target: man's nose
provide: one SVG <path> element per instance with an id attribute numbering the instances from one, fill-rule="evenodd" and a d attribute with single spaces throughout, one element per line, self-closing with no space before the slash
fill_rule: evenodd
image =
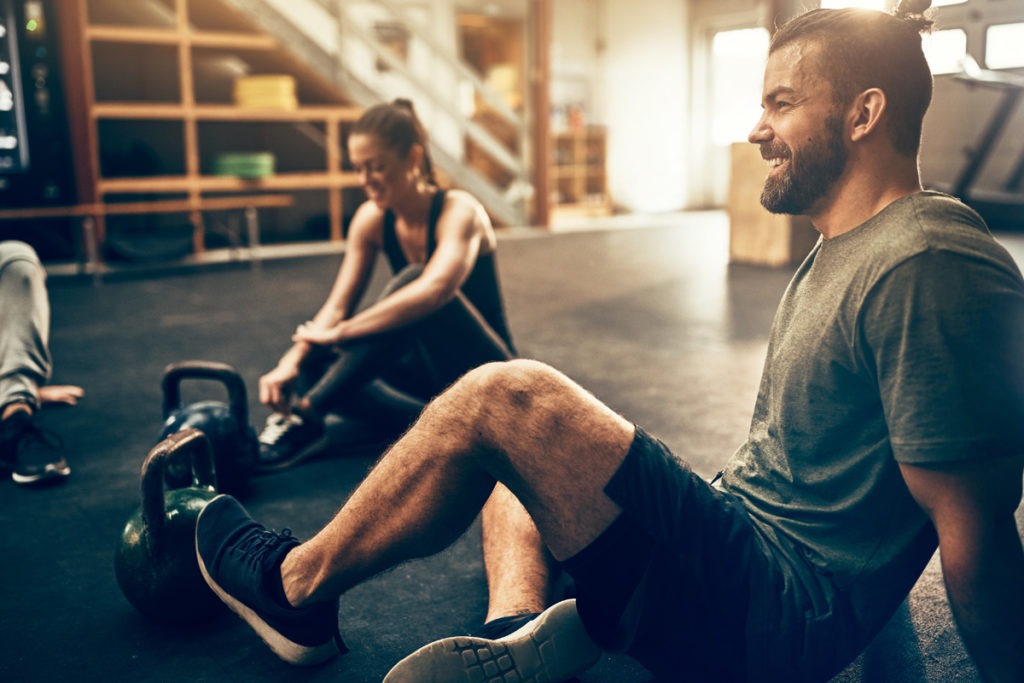
<path id="1" fill-rule="evenodd" d="M 748 142 L 755 143 L 755 144 L 765 142 L 769 140 L 773 137 L 771 130 L 766 121 L 766 114 L 762 114 L 748 135 Z"/>

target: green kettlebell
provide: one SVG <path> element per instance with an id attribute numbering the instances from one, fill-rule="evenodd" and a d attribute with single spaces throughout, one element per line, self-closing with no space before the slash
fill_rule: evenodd
<path id="1" fill-rule="evenodd" d="M 120 589 L 130 603 L 146 616 L 165 623 L 195 622 L 210 616 L 224 607 L 201 576 L 196 557 L 194 534 L 199 513 L 217 494 L 214 468 L 210 445 L 203 432 L 197 429 L 187 429 L 172 435 L 155 445 L 144 460 L 141 470 L 141 507 L 125 524 L 120 544 L 115 551 L 115 574 Z M 172 458 L 181 459 L 190 457 L 193 474 L 193 486 L 164 491 L 164 467 Z"/>

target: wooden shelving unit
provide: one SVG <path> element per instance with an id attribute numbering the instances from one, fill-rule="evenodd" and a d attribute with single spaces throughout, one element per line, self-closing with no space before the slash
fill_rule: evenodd
<path id="1" fill-rule="evenodd" d="M 358 188 L 358 177 L 345 168 L 342 152 L 346 127 L 360 115 L 360 110 L 341 101 L 335 89 L 277 52 L 277 40 L 249 26 L 237 13 L 214 0 L 162 0 L 163 12 L 132 12 L 130 4 L 116 0 L 59 0 L 58 11 L 65 37 L 68 102 L 80 205 L 98 207 L 123 202 L 160 202 L 179 209 L 184 205 L 193 229 L 193 250 L 200 255 L 206 248 L 203 212 L 210 206 L 230 206 L 229 195 L 243 205 L 245 197 L 277 193 L 317 193 L 325 205 L 330 241 L 342 240 L 345 189 Z M 259 67 L 284 63 L 294 68 L 302 105 L 293 110 L 240 108 L 232 102 L 230 72 L 212 79 L 199 65 L 233 61 Z M 214 155 L 238 151 L 271 151 L 278 160 L 275 174 L 253 180 L 212 173 Z M 117 211 L 96 211 L 94 239 L 103 242 L 106 216 Z M 290 73 L 276 68 L 270 73 Z"/>
<path id="2" fill-rule="evenodd" d="M 553 216 L 597 216 L 610 215 L 612 208 L 611 201 L 607 191 L 606 161 L 606 133 L 604 128 L 599 126 L 589 126 L 556 133 L 552 135 L 552 146 L 550 182 L 550 200 Z"/>

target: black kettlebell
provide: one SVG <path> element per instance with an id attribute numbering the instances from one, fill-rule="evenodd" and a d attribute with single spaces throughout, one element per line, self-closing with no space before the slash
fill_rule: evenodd
<path id="1" fill-rule="evenodd" d="M 123 594 L 132 605 L 146 616 L 165 623 L 195 623 L 216 613 L 224 606 L 201 577 L 195 550 L 195 528 L 199 513 L 217 494 L 215 476 L 209 442 L 199 429 L 187 429 L 176 433 L 154 446 L 144 461 L 141 470 L 141 504 L 139 510 L 126 522 L 114 561 L 116 579 Z M 195 484 L 189 487 L 164 490 L 164 468 L 172 457 L 184 457 L 191 463 Z"/>
<path id="2" fill-rule="evenodd" d="M 219 490 L 240 497 L 246 493 L 257 462 L 258 452 L 257 436 L 249 423 L 247 397 L 244 381 L 233 366 L 220 362 L 189 360 L 170 364 L 165 369 L 162 381 L 164 424 L 158 440 L 162 440 L 179 431 L 191 428 L 202 430 L 211 443 Z M 202 401 L 183 406 L 181 400 L 181 382 L 187 379 L 219 380 L 227 390 L 229 403 L 213 400 Z M 167 484 L 172 488 L 187 486 L 192 482 L 187 463 L 176 460 L 165 469 Z"/>

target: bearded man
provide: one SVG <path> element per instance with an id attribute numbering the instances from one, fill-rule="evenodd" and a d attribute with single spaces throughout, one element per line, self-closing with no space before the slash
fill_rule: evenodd
<path id="1" fill-rule="evenodd" d="M 825 681 L 852 661 L 898 608 L 938 546 L 951 605 L 964 642 L 986 680 L 1024 681 L 1024 552 L 1014 519 L 1024 473 L 1024 379 L 1018 343 L 1024 330 L 1024 280 L 976 214 L 954 198 L 921 190 L 917 162 L 922 120 L 931 96 L 931 76 L 920 45 L 928 2 L 903 2 L 893 15 L 865 10 L 814 10 L 787 23 L 773 36 L 764 82 L 762 116 L 750 136 L 770 166 L 761 201 L 771 211 L 807 214 L 822 236 L 794 277 L 777 311 L 748 439 L 730 459 L 719 482 L 708 484 L 660 442 L 548 366 L 523 359 L 474 369 L 427 407 L 414 427 L 388 451 L 328 525 L 305 544 L 256 524 L 230 496 L 209 503 L 197 524 L 197 552 L 207 582 L 285 659 L 299 664 L 336 654 L 338 598 L 352 586 L 400 562 L 439 551 L 467 529 L 498 482 L 517 497 L 484 517 L 485 545 L 505 542 L 510 565 L 497 568 L 515 576 L 496 597 L 509 613 L 496 615 L 487 633 L 432 642 L 395 665 L 386 682 L 564 680 L 594 663 L 601 649 L 626 651 L 662 680 Z M 524 569 L 544 565 L 545 550 L 573 577 L 577 598 L 540 609 L 548 576 Z M 516 615 L 514 605 L 538 614 Z"/>

